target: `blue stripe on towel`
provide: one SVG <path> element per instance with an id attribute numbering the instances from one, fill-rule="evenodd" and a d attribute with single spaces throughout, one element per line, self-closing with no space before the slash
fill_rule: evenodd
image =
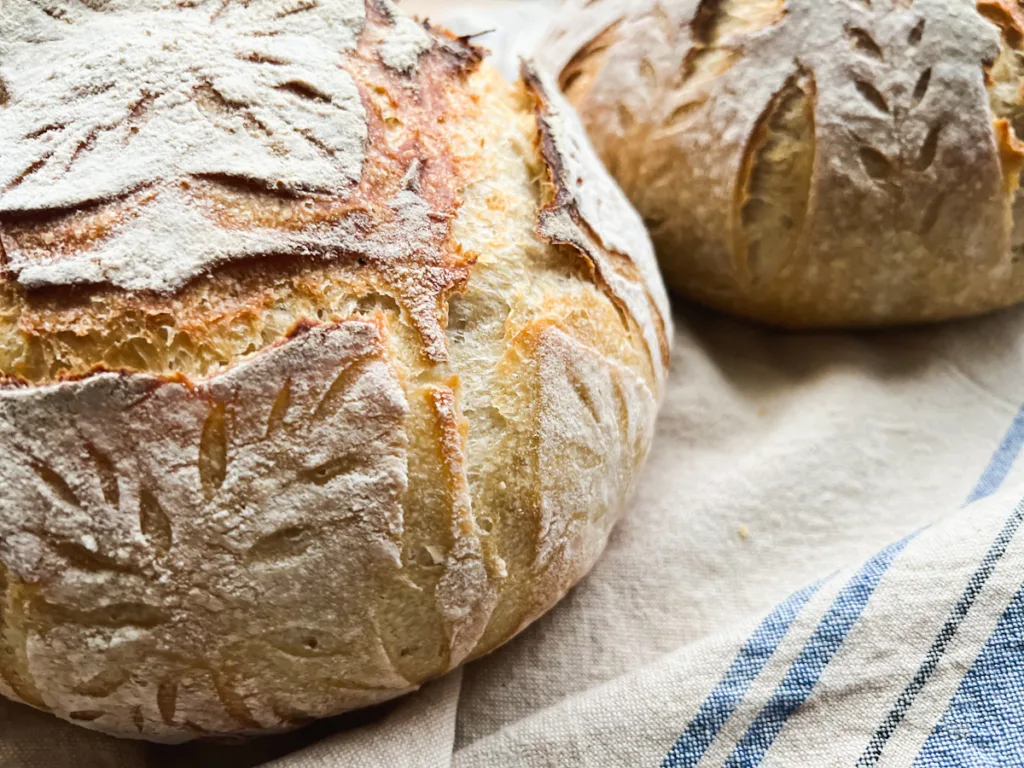
<path id="1" fill-rule="evenodd" d="M 964 620 L 978 599 L 991 576 L 1024 521 L 1024 502 L 1020 502 L 1010 516 L 978 567 L 969 579 L 962 595 L 954 606 L 916 673 L 895 702 L 858 761 L 857 768 L 870 768 L 878 763 L 887 743 L 905 719 L 915 700 L 933 676 Z"/>
<path id="2" fill-rule="evenodd" d="M 1020 590 L 1002 617 L 995 631 L 961 684 L 949 708 L 929 737 L 914 763 L 915 768 L 999 768 L 1024 765 L 1024 590 Z"/>
<path id="3" fill-rule="evenodd" d="M 720 731 L 742 701 L 749 688 L 773 655 L 792 624 L 809 600 L 819 590 L 820 582 L 796 593 L 776 608 L 758 627 L 738 653 L 725 675 L 702 704 L 697 714 L 663 760 L 661 768 L 692 768 L 697 765 Z"/>
<path id="4" fill-rule="evenodd" d="M 791 715 L 801 707 L 810 695 L 825 669 L 842 645 L 849 632 L 859 619 L 876 588 L 894 560 L 914 536 L 910 536 L 889 546 L 866 563 L 841 591 L 768 702 L 755 719 L 726 762 L 724 768 L 748 768 L 759 765 Z"/>
<path id="5" fill-rule="evenodd" d="M 1022 406 L 971 494 L 965 503 L 969 504 L 992 495 L 999 490 L 1012 468 L 1016 459 L 1024 446 L 1024 406 Z"/>

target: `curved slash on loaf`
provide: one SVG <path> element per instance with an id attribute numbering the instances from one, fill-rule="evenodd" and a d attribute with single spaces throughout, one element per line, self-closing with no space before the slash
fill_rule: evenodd
<path id="1" fill-rule="evenodd" d="M 555 82 L 531 62 L 523 61 L 521 75 L 535 103 L 540 148 L 555 193 L 538 214 L 538 234 L 550 243 L 573 246 L 590 262 L 599 283 L 642 332 L 659 388 L 663 387 L 669 363 L 672 326 L 667 296 L 660 278 L 653 248 L 643 222 L 597 157 L 575 112 L 559 91 Z"/>
<path id="2" fill-rule="evenodd" d="M 485 557 L 479 529 L 473 515 L 464 448 L 464 426 L 457 411 L 455 393 L 451 387 L 429 387 L 428 395 L 438 421 L 446 486 L 451 512 L 451 532 L 453 544 L 444 562 L 444 573 L 436 587 L 435 595 L 444 619 L 449 640 L 450 666 L 458 665 L 473 651 L 485 630 L 497 600 L 497 594 L 491 582 L 501 568 L 492 559 Z"/>

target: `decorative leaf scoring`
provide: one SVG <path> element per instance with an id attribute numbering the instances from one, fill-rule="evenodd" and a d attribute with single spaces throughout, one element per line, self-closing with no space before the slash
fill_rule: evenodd
<path id="1" fill-rule="evenodd" d="M 314 414 L 314 419 L 322 419 L 331 415 L 341 407 L 346 395 L 363 372 L 362 360 L 354 360 L 347 363 L 332 383 L 321 400 Z"/>
<path id="2" fill-rule="evenodd" d="M 120 496 L 116 469 L 110 459 L 92 444 L 87 442 L 86 449 L 95 465 L 105 501 L 110 507 L 119 507 Z"/>
<path id="3" fill-rule="evenodd" d="M 141 705 L 137 705 L 132 708 L 131 715 L 133 724 L 140 735 L 145 731 L 145 717 Z"/>
<path id="4" fill-rule="evenodd" d="M 91 698 L 105 698 L 111 695 L 127 683 L 130 676 L 129 670 L 122 667 L 110 666 L 97 675 L 75 687 L 74 692 L 80 695 Z"/>
<path id="5" fill-rule="evenodd" d="M 177 680 L 167 680 L 160 684 L 157 691 L 156 701 L 161 717 L 166 725 L 171 726 L 175 725 L 175 718 L 177 706 L 178 690 L 178 684 Z"/>
<path id="6" fill-rule="evenodd" d="M 271 709 L 281 722 L 298 728 L 309 724 L 317 719 L 308 712 L 276 701 L 271 704 Z"/>
<path id="7" fill-rule="evenodd" d="M 206 420 L 200 440 L 198 466 L 201 482 L 208 495 L 212 495 L 223 483 L 226 476 L 228 460 L 227 453 L 227 431 L 224 404 L 215 404 Z"/>
<path id="8" fill-rule="evenodd" d="M 291 403 L 291 379 L 288 378 L 275 399 L 268 421 L 266 435 L 268 439 L 283 428 Z"/>
<path id="9" fill-rule="evenodd" d="M 569 371 L 569 379 L 575 393 L 584 407 L 585 412 L 589 414 L 595 423 L 600 424 L 602 419 L 602 415 L 587 382 L 578 377 L 574 371 Z"/>
<path id="10" fill-rule="evenodd" d="M 902 172 L 910 171 L 923 173 L 933 165 L 938 151 L 938 143 L 942 128 L 940 123 L 930 128 L 915 157 L 890 157 L 877 147 L 866 145 L 860 147 L 859 154 L 862 166 L 868 177 L 877 182 L 885 182 Z M 897 114 L 905 114 L 922 102 L 931 83 L 932 71 L 930 67 L 922 71 L 918 76 L 908 104 L 892 104 L 874 83 L 863 77 L 855 78 L 853 84 L 860 96 L 877 111 L 889 115 L 895 110 Z M 856 27 L 847 29 L 859 50 L 865 51 L 880 62 L 885 60 L 885 53 L 866 28 Z M 922 18 L 911 29 L 907 35 L 907 44 L 912 47 L 919 45 L 926 30 L 926 20 Z M 910 7 L 908 2 L 901 7 Z"/>
<path id="11" fill-rule="evenodd" d="M 302 477 L 307 480 L 319 486 L 324 486 L 337 477 L 351 474 L 356 471 L 363 462 L 357 451 L 330 460 L 312 469 L 303 471 Z"/>
<path id="12" fill-rule="evenodd" d="M 88 512 L 79 531 L 96 530 L 95 540 L 67 541 L 67 530 L 48 530 L 47 520 L 66 520 L 67 501 L 46 482 L 62 485 L 30 463 L 0 472 L 0 538 L 38 524 L 45 543 L 41 570 L 15 574 L 19 582 L 50 580 L 56 588 L 44 598 L 32 593 L 19 608 L 17 620 L 33 644 L 33 663 L 52 680 L 67 679 L 68 655 L 87 660 L 90 677 L 48 691 L 74 712 L 106 711 L 103 725 L 159 737 L 190 729 L 213 731 L 266 728 L 269 700 L 288 700 L 293 693 L 281 684 L 289 664 L 311 664 L 334 653 L 367 660 L 366 680 L 381 693 L 347 698 L 314 674 L 318 715 L 355 701 L 370 703 L 407 688 L 377 644 L 376 614 L 359 613 L 377 585 L 366 574 L 400 564 L 401 501 L 407 489 L 404 427 L 407 411 L 404 394 L 388 362 L 380 328 L 372 321 L 352 320 L 336 326 L 317 326 L 221 375 L 191 386 L 141 375 L 106 374 L 34 390 L 30 403 L 21 390 L 0 396 L 0 442 L 5 450 L 33 455 L 57 477 L 75 477 Z M 326 627 L 278 637 L 291 659 L 275 656 L 272 665 L 237 669 L 238 644 L 260 638 L 270 628 L 288 629 L 294 616 L 326 603 L 348 608 L 340 629 L 337 617 L 325 618 Z M 0 674 L 21 699 L 33 704 L 41 700 L 23 680 L 24 651 L 7 645 L 9 633 L 0 632 Z M 122 479 L 116 507 L 98 492 L 105 466 L 116 472 L 131 469 L 144 485 Z M 371 568 L 338 552 L 365 552 L 367 540 L 382 560 Z M 11 619 L 6 610 L 8 572 L 0 565 L 0 626 Z M 128 655 L 116 652 L 128 646 L 92 643 L 95 636 L 121 635 L 136 647 Z M 314 601 L 301 586 L 307 573 L 323 574 Z M 287 409 L 287 435 L 264 440 L 267 423 L 282 423 Z M 57 445 L 25 443 L 28 433 L 61 435 Z M 195 700 L 220 701 L 224 710 L 199 715 Z M 330 487 L 345 471 L 354 502 Z M 84 437 L 102 430 L 104 462 Z M 96 600 L 94 572 L 103 576 L 109 598 Z M 219 622 L 230 614 L 246 623 L 227 630 Z M 252 585 L 260 598 L 253 604 L 237 585 Z M 117 692 L 117 701 L 99 707 L 84 699 L 106 698 Z M 111 405 L 100 415 L 90 406 L 99 398 Z M 196 628 L 195 615 L 210 616 L 211 625 Z M 158 722 L 144 720 L 154 698 Z M 295 693 L 296 711 L 309 700 Z M 165 681 L 158 687 L 142 686 L 144 680 Z M 2 510 L 18 509 L 17 519 Z"/>
<path id="13" fill-rule="evenodd" d="M 938 222 L 940 217 L 942 206 L 945 201 L 946 194 L 940 191 L 934 198 L 925 210 L 919 230 L 919 234 L 926 235 L 932 231 Z"/>
<path id="14" fill-rule="evenodd" d="M 681 82 L 693 87 L 700 87 L 709 79 L 728 69 L 738 59 L 738 51 L 725 42 L 732 36 L 751 32 L 777 23 L 784 13 L 784 2 L 773 0 L 759 0 L 755 4 L 745 0 L 701 0 L 690 24 L 691 45 L 685 56 L 680 75 Z M 671 21 L 665 16 L 666 26 L 671 26 Z"/>
<path id="15" fill-rule="evenodd" d="M 922 146 L 918 157 L 913 166 L 914 170 L 921 172 L 925 171 L 934 163 L 938 146 L 939 138 L 944 126 L 940 122 L 931 128 Z"/>
<path id="16" fill-rule="evenodd" d="M 105 715 L 104 711 L 96 710 L 86 710 L 84 711 L 76 711 L 69 713 L 68 717 L 72 720 L 82 722 L 90 722 L 99 719 Z"/>
<path id="17" fill-rule="evenodd" d="M 877 109 L 881 112 L 889 113 L 889 107 L 885 99 L 882 95 L 874 86 L 867 82 L 862 80 L 855 80 L 855 86 L 862 96 Z"/>
<path id="18" fill-rule="evenodd" d="M 165 556 L 173 546 L 173 534 L 171 522 L 156 496 L 147 488 L 143 488 L 140 492 L 139 504 L 140 514 L 140 526 L 143 534 L 160 557 Z"/>
<path id="19" fill-rule="evenodd" d="M 247 559 L 251 562 L 277 562 L 303 554 L 311 544 L 314 534 L 310 529 L 297 526 L 291 526 L 262 538 L 254 544 L 247 554 Z"/>
<path id="20" fill-rule="evenodd" d="M 562 91 L 577 99 L 587 90 L 597 74 L 605 53 L 617 39 L 617 33 L 621 22 L 616 22 L 592 39 L 578 51 L 560 73 L 559 82 Z"/>
<path id="21" fill-rule="evenodd" d="M 261 725 L 253 716 L 251 711 L 242 696 L 230 682 L 225 675 L 215 670 L 211 670 L 215 691 L 226 713 L 239 724 L 245 728 L 253 730 L 261 730 Z"/>
<path id="22" fill-rule="evenodd" d="M 127 627 L 152 628 L 171 621 L 169 614 L 162 609 L 145 603 L 137 602 L 116 603 L 92 610 L 80 609 L 65 605 L 58 605 L 40 599 L 34 602 L 32 610 L 57 622 L 72 623 L 87 626 L 116 628 Z"/>
<path id="23" fill-rule="evenodd" d="M 31 466 L 35 472 L 57 498 L 74 507 L 80 507 L 80 501 L 70 487 L 60 475 L 44 463 L 33 461 Z"/>
<path id="24" fill-rule="evenodd" d="M 850 27 L 847 31 L 856 49 L 872 57 L 881 60 L 885 58 L 882 50 L 868 32 L 862 28 L 858 27 Z"/>
<path id="25" fill-rule="evenodd" d="M 926 19 L 921 19 L 910 32 L 908 36 L 908 42 L 911 46 L 915 46 L 919 45 L 923 38 L 926 25 Z"/>
<path id="26" fill-rule="evenodd" d="M 718 28 L 724 16 L 724 10 L 725 0 L 700 0 L 697 9 L 690 26 L 695 47 L 707 47 L 714 39 Z"/>
<path id="27" fill-rule="evenodd" d="M 82 571 L 91 572 L 115 572 L 132 573 L 136 570 L 129 564 L 122 563 L 115 558 L 89 548 L 78 542 L 66 541 L 56 541 L 52 543 L 53 549 L 72 567 Z"/>
<path id="28" fill-rule="evenodd" d="M 16 647 L 10 633 L 3 629 L 7 624 L 8 601 L 12 600 L 6 566 L 0 561 L 0 679 L 24 702 L 43 711 L 49 711 L 49 707 L 45 704 L 30 675 L 22 671 L 22 666 L 19 662 L 19 650 L 23 652 L 24 646 L 20 649 Z"/>
<path id="29" fill-rule="evenodd" d="M 879 180 L 885 180 L 891 177 L 893 173 L 892 165 L 889 159 L 881 152 L 873 147 L 864 146 L 859 149 L 859 154 L 864 170 L 872 179 Z"/>
<path id="30" fill-rule="evenodd" d="M 920 76 L 915 86 L 913 94 L 913 105 L 916 106 L 922 102 L 928 90 L 931 81 L 932 73 L 932 69 L 928 67 Z"/>

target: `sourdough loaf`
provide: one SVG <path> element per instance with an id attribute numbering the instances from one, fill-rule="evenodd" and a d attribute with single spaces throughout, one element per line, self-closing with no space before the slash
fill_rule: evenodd
<path id="1" fill-rule="evenodd" d="M 472 45 L 413 21 L 385 0 L 6 0 L 0 23 L 0 693 L 88 727 L 123 736 L 174 742 L 201 736 L 268 732 L 392 698 L 504 642 L 549 608 L 592 566 L 625 504 L 648 450 L 668 362 L 671 322 L 643 223 L 601 167 L 555 85 L 524 64 L 524 81 L 510 86 L 485 65 Z"/>
<path id="2" fill-rule="evenodd" d="M 1006 306 L 1024 298 L 1024 204 L 1018 194 L 1024 124 L 1024 14 L 1016 0 L 576 0 L 566 0 L 543 55 L 580 112 L 596 148 L 649 224 L 669 287 L 707 304 L 786 326 L 870 326 L 951 318 Z"/>

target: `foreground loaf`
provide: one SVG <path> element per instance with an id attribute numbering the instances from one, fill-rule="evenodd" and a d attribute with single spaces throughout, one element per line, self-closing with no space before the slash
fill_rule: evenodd
<path id="1" fill-rule="evenodd" d="M 668 362 L 670 326 L 665 297 L 642 222 L 601 168 L 572 113 L 550 83 L 525 64 L 523 83 L 508 86 L 480 61 L 477 49 L 411 21 L 384 0 L 141 0 L 113 2 L 6 0 L 0 26 L 0 373 L 0 693 L 70 720 L 117 735 L 173 742 L 203 736 L 278 730 L 394 697 L 509 639 L 554 604 L 593 565 L 628 498 L 649 447 Z"/>
<path id="2" fill-rule="evenodd" d="M 597 150 L 650 225 L 667 282 L 674 290 L 719 308 L 791 327 L 872 326 L 953 318 L 1006 306 L 1024 299 L 1024 203 L 1018 189 L 1024 148 L 1024 10 L 1012 0 L 568 0 L 544 53 L 580 112 Z"/>

